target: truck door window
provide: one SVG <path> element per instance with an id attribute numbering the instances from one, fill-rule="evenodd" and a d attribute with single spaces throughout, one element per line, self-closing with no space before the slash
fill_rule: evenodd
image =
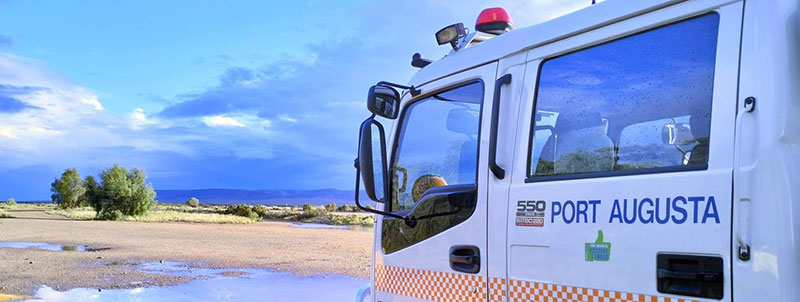
<path id="1" fill-rule="evenodd" d="M 622 129 L 619 137 L 617 159 L 616 165 L 621 169 L 638 169 L 688 165 L 691 159 L 693 149 L 701 143 L 691 133 L 689 121 L 689 116 L 677 117 L 650 121 L 629 125 Z M 703 157 L 700 163 L 707 161 L 707 157 Z"/>
<path id="2" fill-rule="evenodd" d="M 483 88 L 481 83 L 475 83 L 419 100 L 407 107 L 399 135 L 392 170 L 394 176 L 392 187 L 392 211 L 410 210 L 429 186 L 468 184 L 474 184 L 476 179 L 479 121 Z"/>
<path id="3" fill-rule="evenodd" d="M 464 203 L 468 206 L 455 206 L 449 203 L 447 198 L 426 199 L 421 197 L 432 187 L 477 184 L 477 172 L 479 131 L 481 107 L 484 90 L 482 82 L 475 82 L 445 92 L 439 93 L 411 103 L 406 109 L 401 122 L 391 170 L 393 174 L 390 211 L 395 212 L 408 212 L 413 208 L 412 215 L 417 217 L 438 213 L 449 213 L 451 214 L 421 220 L 412 228 L 402 220 L 385 217 L 382 224 L 382 246 L 384 253 L 392 253 L 438 234 L 464 221 L 471 216 L 475 208 L 475 202 Z"/>
<path id="4" fill-rule="evenodd" d="M 546 60 L 541 65 L 536 94 L 527 181 L 532 181 L 707 169 L 713 86 L 719 16 L 714 12 Z"/>

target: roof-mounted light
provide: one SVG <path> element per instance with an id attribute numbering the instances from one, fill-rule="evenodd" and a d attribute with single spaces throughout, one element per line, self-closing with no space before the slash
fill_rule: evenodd
<path id="1" fill-rule="evenodd" d="M 513 21 L 505 9 L 498 7 L 484 9 L 479 15 L 474 28 L 478 31 L 498 35 L 505 33 L 513 29 Z"/>
<path id="2" fill-rule="evenodd" d="M 458 48 L 457 41 L 462 38 L 466 36 L 466 30 L 463 23 L 458 23 L 446 27 L 441 29 L 435 34 L 437 41 L 438 45 L 450 44 L 456 51 Z"/>

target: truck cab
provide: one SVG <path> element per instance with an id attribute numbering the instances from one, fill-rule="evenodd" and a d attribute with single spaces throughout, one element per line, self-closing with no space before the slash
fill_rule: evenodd
<path id="1" fill-rule="evenodd" d="M 361 301 L 800 301 L 800 97 L 800 14 L 798 1 L 664 0 L 609 0 L 532 27 L 514 29 L 508 12 L 496 7 L 482 11 L 472 33 L 460 24 L 451 25 L 436 34 L 437 41 L 454 49 L 435 63 L 415 56 L 412 65 L 421 68 L 406 85 L 381 82 L 370 88 L 367 106 L 372 115 L 361 124 L 356 186 L 357 206 L 376 215 L 371 283 L 355 297 Z M 370 200 L 357 200 L 362 187 Z"/>

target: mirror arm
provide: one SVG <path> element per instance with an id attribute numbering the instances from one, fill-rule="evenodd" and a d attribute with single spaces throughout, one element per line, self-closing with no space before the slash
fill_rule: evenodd
<path id="1" fill-rule="evenodd" d="M 452 211 L 448 212 L 431 214 L 418 217 L 410 216 L 409 220 L 410 219 L 415 221 L 417 220 L 421 220 L 426 219 L 443 216 L 447 216 L 456 214 L 463 209 L 460 207 L 456 207 L 456 209 Z"/>
<path id="2" fill-rule="evenodd" d="M 394 214 L 388 212 L 371 209 L 360 204 L 360 200 L 359 196 L 360 190 L 360 169 L 359 160 L 357 157 L 354 162 L 354 167 L 356 168 L 355 193 L 354 200 L 357 207 L 363 211 L 375 214 L 387 216 L 399 219 L 407 220 L 406 217 Z"/>
<path id="3" fill-rule="evenodd" d="M 381 81 L 376 84 L 376 85 L 381 86 L 385 86 L 394 87 L 402 89 L 409 90 L 412 96 L 416 96 L 422 93 L 421 92 L 421 91 L 413 86 L 407 86 L 393 83 L 385 81 Z"/>
<path id="4" fill-rule="evenodd" d="M 452 211 L 441 213 L 437 213 L 425 215 L 419 217 L 415 217 L 410 213 L 414 213 L 418 206 L 422 204 L 424 200 L 445 194 L 447 195 L 448 199 L 455 194 L 463 193 L 461 192 L 446 192 L 436 191 L 435 186 L 433 192 L 429 191 L 421 196 L 419 202 L 417 202 L 411 210 L 409 210 L 407 215 L 402 218 L 405 221 L 406 225 L 412 228 L 416 226 L 418 220 L 428 219 L 436 217 L 452 215 L 456 214 L 464 208 L 460 206 L 454 206 L 456 209 Z M 477 191 L 477 186 L 473 185 L 454 185 L 450 187 L 459 187 L 471 189 L 467 191 L 473 194 Z"/>

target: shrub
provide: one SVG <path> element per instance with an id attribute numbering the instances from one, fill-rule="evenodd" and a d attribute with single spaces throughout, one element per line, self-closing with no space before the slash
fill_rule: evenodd
<path id="1" fill-rule="evenodd" d="M 267 218 L 270 216 L 269 209 L 269 208 L 263 205 L 258 205 L 253 207 L 252 208 L 253 212 L 255 212 L 259 217 L 263 218 Z"/>
<path id="2" fill-rule="evenodd" d="M 186 205 L 190 206 L 191 207 L 198 207 L 200 202 L 199 203 L 199 199 L 195 197 L 191 197 L 188 201 L 187 199 Z"/>
<path id="3" fill-rule="evenodd" d="M 57 203 L 59 208 L 67 209 L 79 207 L 82 196 L 85 192 L 85 189 L 83 185 L 83 180 L 80 178 L 77 169 L 66 169 L 62 174 L 60 178 L 55 180 L 51 185 L 51 191 L 52 193 L 51 198 L 53 202 Z"/>
<path id="4" fill-rule="evenodd" d="M 327 212 L 332 212 L 336 211 L 337 207 L 335 203 L 332 203 L 325 205 L 325 208 Z"/>
<path id="5" fill-rule="evenodd" d="M 104 211 L 98 214 L 97 219 L 103 220 L 107 220 L 118 221 L 122 220 L 126 217 L 125 216 L 120 210 L 114 210 L 110 211 Z"/>
<path id="6" fill-rule="evenodd" d="M 359 208 L 353 205 L 349 205 L 345 204 L 346 205 L 339 206 L 337 209 L 337 211 L 342 212 L 359 212 L 360 210 Z"/>
<path id="7" fill-rule="evenodd" d="M 318 217 L 327 215 L 328 211 L 327 211 L 326 207 L 319 206 L 315 206 L 308 204 L 307 204 L 303 206 L 303 210 L 302 213 L 298 214 L 297 217 L 301 219 L 304 219 Z"/>
<path id="8" fill-rule="evenodd" d="M 89 175 L 84 179 L 83 184 L 85 191 L 83 195 L 81 204 L 85 204 L 86 206 L 90 206 L 98 213 L 102 211 L 103 204 L 102 189 L 100 185 L 97 182 L 94 176 Z"/>
<path id="9" fill-rule="evenodd" d="M 254 211 L 252 206 L 244 204 L 240 204 L 238 205 L 232 205 L 228 206 L 224 213 L 227 214 L 245 217 L 249 218 L 252 220 L 259 220 L 259 215 Z"/>
<path id="10" fill-rule="evenodd" d="M 6 203 L 8 204 L 6 205 L 15 205 L 16 203 L 15 199 L 13 198 L 9 198 Z"/>
<path id="11" fill-rule="evenodd" d="M 113 167 L 103 171 L 101 174 L 102 184 L 101 188 L 102 204 L 102 212 L 112 212 L 116 210 L 120 211 L 123 215 L 136 216 L 144 215 L 156 205 L 155 199 L 156 193 L 150 185 L 145 183 L 146 175 L 144 171 L 136 168 L 129 172 L 127 169 L 118 165 L 114 165 Z"/>

